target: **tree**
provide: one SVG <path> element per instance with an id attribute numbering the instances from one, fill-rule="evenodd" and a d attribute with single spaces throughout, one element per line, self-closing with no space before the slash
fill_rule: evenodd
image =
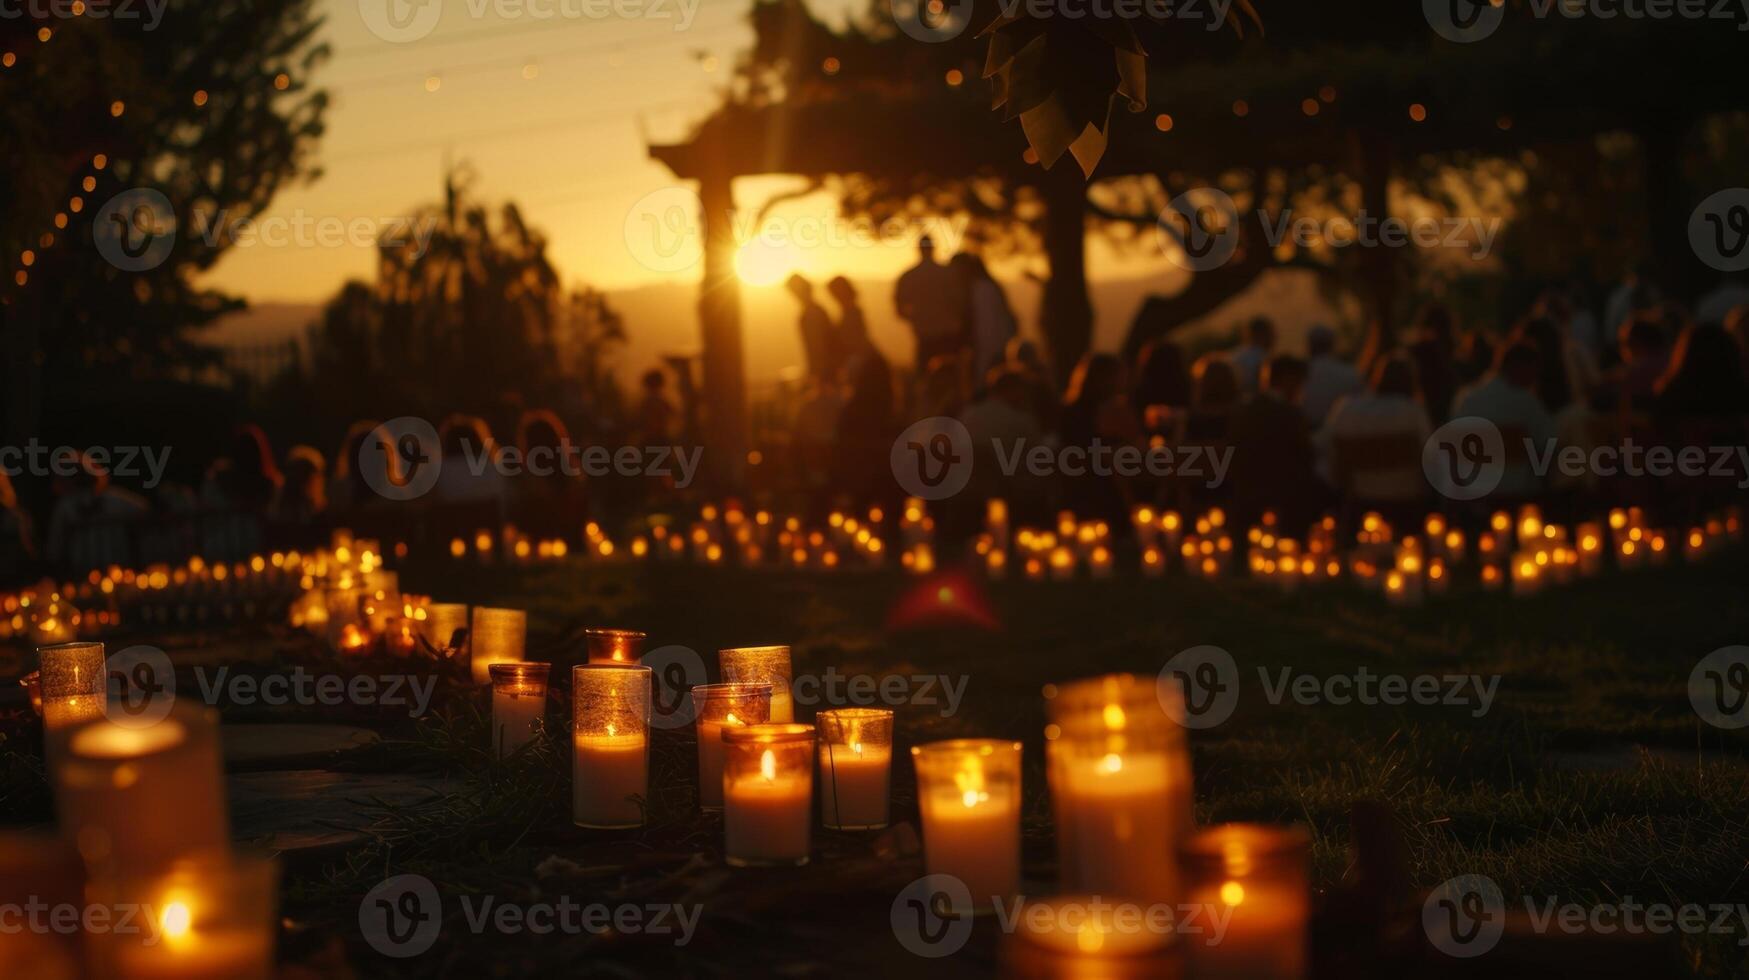
<path id="1" fill-rule="evenodd" d="M 105 389 L 102 383 L 172 378 L 211 360 L 197 332 L 242 301 L 193 284 L 221 255 L 230 242 L 193 233 L 195 213 L 244 220 L 264 210 L 280 187 L 316 175 L 311 158 L 328 98 L 309 81 L 329 50 L 313 38 L 320 23 L 311 0 L 169 0 L 155 22 L 143 4 L 107 8 L 108 16 L 29 16 L 0 20 L 0 158 L 7 160 L 8 180 L 0 183 L 0 253 L 7 267 L 0 285 L 0 336 L 5 336 L 7 437 L 38 435 L 45 399 Z M 178 225 L 172 248 L 159 264 L 133 272 L 116 267 L 94 247 L 94 231 L 104 231 L 105 203 L 138 188 L 163 194 Z M 44 7 L 64 13 L 77 7 L 57 4 Z"/>

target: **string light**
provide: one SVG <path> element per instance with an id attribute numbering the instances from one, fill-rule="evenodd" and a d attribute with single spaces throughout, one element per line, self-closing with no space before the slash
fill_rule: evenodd
<path id="1" fill-rule="evenodd" d="M 1174 125 L 1174 121 L 1171 115 L 1164 113 L 1160 113 L 1156 118 L 1155 123 L 1157 130 L 1162 133 L 1171 131 Z"/>
<path id="2" fill-rule="evenodd" d="M 1243 99 L 1239 99 L 1234 102 L 1232 106 L 1232 110 L 1236 117 L 1245 118 L 1249 112 L 1249 105 L 1247 101 Z"/>
<path id="3" fill-rule="evenodd" d="M 1420 103 L 1413 103 L 1409 108 L 1408 113 L 1410 118 L 1414 121 L 1419 123 L 1425 120 L 1427 114 L 1425 106 Z"/>
<path id="4" fill-rule="evenodd" d="M 273 85 L 278 90 L 283 91 L 289 88 L 291 81 L 288 74 L 281 72 L 273 79 Z"/>
<path id="5" fill-rule="evenodd" d="M 114 117 L 119 118 L 125 113 L 125 103 L 121 100 L 115 100 L 110 107 L 110 114 Z"/>
<path id="6" fill-rule="evenodd" d="M 198 107 L 204 107 L 208 101 L 208 94 L 206 90 L 200 89 L 195 92 L 193 96 L 193 104 Z"/>

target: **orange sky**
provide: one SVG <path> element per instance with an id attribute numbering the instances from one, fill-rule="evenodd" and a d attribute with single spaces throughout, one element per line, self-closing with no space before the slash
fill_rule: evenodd
<path id="1" fill-rule="evenodd" d="M 468 164 L 478 176 L 477 191 L 487 201 L 514 200 L 550 241 L 549 254 L 568 281 L 612 288 L 671 279 L 696 280 L 696 233 L 673 222 L 691 210 L 687 190 L 645 155 L 645 140 L 674 141 L 716 104 L 736 56 L 753 38 L 745 19 L 751 0 L 425 0 L 440 7 L 404 7 L 406 0 L 322 0 L 326 36 L 336 52 L 316 78 L 334 97 L 318 154 L 324 175 L 312 184 L 281 192 L 264 218 L 289 222 L 339 222 L 368 228 L 406 216 L 416 205 L 436 200 L 446 158 Z M 819 277 L 842 273 L 866 279 L 892 276 L 914 260 L 915 228 L 867 229 L 837 223 L 831 201 L 820 194 L 781 207 L 773 223 L 752 230 L 745 271 L 755 280 L 777 279 L 794 269 Z M 211 284 L 257 301 L 319 302 L 350 278 L 371 278 L 374 252 L 357 236 L 326 244 L 301 244 L 295 236 L 233 248 L 210 275 Z M 770 178 L 738 182 L 738 199 L 754 206 L 789 182 Z M 838 18 L 863 0 L 812 0 L 815 9 Z M 384 3 L 412 14 L 404 21 L 383 21 Z M 383 38 L 426 31 L 430 12 L 438 14 L 428 33 L 400 43 Z M 958 228 L 945 223 L 932 230 L 951 241 Z"/>

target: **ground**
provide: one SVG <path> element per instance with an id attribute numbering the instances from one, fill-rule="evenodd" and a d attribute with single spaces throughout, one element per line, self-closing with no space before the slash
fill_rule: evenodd
<path id="1" fill-rule="evenodd" d="M 1744 736 L 1702 723 L 1688 699 L 1688 679 L 1701 656 L 1749 638 L 1749 610 L 1741 600 L 1749 563 L 1731 554 L 1698 567 L 1675 566 L 1584 581 L 1527 599 L 1466 589 L 1419 609 L 1387 608 L 1377 596 L 1338 586 L 1285 595 L 1266 585 L 1181 579 L 954 585 L 954 601 L 976 608 L 982 587 L 994 627 L 901 628 L 918 581 L 895 573 L 752 573 L 680 565 L 594 566 L 572 563 L 514 570 L 444 567 L 406 570 L 402 587 L 451 599 L 524 605 L 531 611 L 531 659 L 575 660 L 584 625 L 644 628 L 655 645 L 679 644 L 706 655 L 724 646 L 790 642 L 800 674 L 944 675 L 965 688 L 957 712 L 924 703 L 899 707 L 899 746 L 955 735 L 1018 737 L 1026 748 L 1026 878 L 1047 892 L 1055 864 L 1042 762 L 1043 685 L 1113 670 L 1155 674 L 1178 650 L 1215 644 L 1239 664 L 1242 696 L 1230 720 L 1190 735 L 1199 821 L 1299 821 L 1314 833 L 1314 888 L 1325 894 L 1349 867 L 1350 809 L 1359 800 L 1387 802 L 1403 832 L 1412 883 L 1425 889 L 1461 873 L 1489 875 L 1507 895 L 1581 902 L 1749 902 L 1749 803 Z M 444 701 L 441 724 L 338 717 L 382 729 L 384 741 L 342 755 L 329 767 L 348 772 L 424 774 L 446 794 L 427 803 L 387 802 L 371 812 L 368 842 L 288 854 L 283 912 L 293 925 L 282 952 L 291 963 L 328 975 L 347 962 L 360 975 L 509 976 L 531 969 L 630 975 L 981 975 L 993 970 L 996 935 L 986 924 L 958 956 L 934 962 L 902 950 L 887 917 L 899 890 L 922 872 L 909 834 L 822 834 L 811 867 L 792 871 L 731 871 L 720 863 L 720 822 L 695 811 L 690 736 L 663 732 L 655 743 L 649 827 L 633 833 L 588 832 L 570 826 L 567 753 L 539 751 L 500 767 L 488 764 L 480 711 L 461 695 Z M 474 935 L 458 898 L 463 894 L 511 902 L 703 903 L 702 923 L 685 948 L 657 936 Z M 1415 706 L 1270 703 L 1259 669 L 1274 683 L 1283 667 L 1321 680 L 1355 673 L 1499 677 L 1491 702 Z M 445 895 L 444 931 L 428 955 L 405 962 L 378 957 L 358 938 L 357 903 L 374 884 L 401 872 L 429 876 Z M 1701 976 L 1749 975 L 1737 934 L 1685 939 L 1681 958 Z M 903 760 L 895 773 L 894 820 L 916 820 L 911 768 Z M 5 809 L 37 810 L 37 795 L 16 787 Z"/>

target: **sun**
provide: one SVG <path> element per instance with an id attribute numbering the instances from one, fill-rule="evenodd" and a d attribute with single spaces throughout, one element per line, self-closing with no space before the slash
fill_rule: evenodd
<path id="1" fill-rule="evenodd" d="M 744 244 L 737 250 L 734 261 L 736 275 L 742 282 L 755 287 L 773 286 L 785 280 L 799 265 L 798 257 L 791 246 L 770 243 L 755 239 Z"/>

